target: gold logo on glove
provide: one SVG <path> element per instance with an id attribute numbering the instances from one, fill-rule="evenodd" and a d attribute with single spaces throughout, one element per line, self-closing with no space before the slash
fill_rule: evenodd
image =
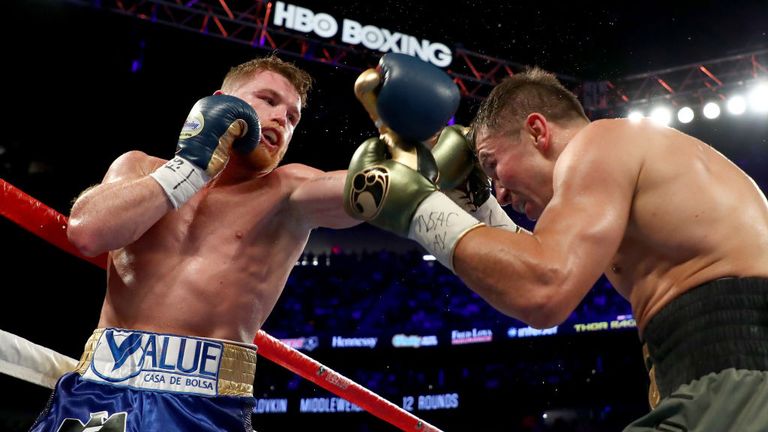
<path id="1" fill-rule="evenodd" d="M 377 216 L 381 209 L 382 204 L 389 190 L 389 172 L 384 166 L 373 166 L 365 169 L 355 174 L 353 179 L 352 192 L 349 196 L 350 202 L 350 206 L 359 216 L 362 220 L 370 220 Z"/>

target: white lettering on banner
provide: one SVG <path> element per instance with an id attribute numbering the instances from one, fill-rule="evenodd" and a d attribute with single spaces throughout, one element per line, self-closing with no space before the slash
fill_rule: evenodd
<path id="1" fill-rule="evenodd" d="M 364 26 L 354 20 L 344 19 L 342 27 L 342 42 L 356 45 L 361 43 L 367 48 L 384 52 L 391 52 L 407 54 L 416 57 L 440 67 L 449 66 L 452 60 L 452 54 L 449 48 L 441 43 L 433 43 L 425 39 L 421 41 L 413 36 L 396 32 L 392 32 L 387 29 L 369 25 Z"/>
<path id="2" fill-rule="evenodd" d="M 263 413 L 287 413 L 288 401 L 287 399 L 257 399 L 254 407 L 253 412 L 258 414 Z"/>
<path id="3" fill-rule="evenodd" d="M 392 339 L 392 343 L 394 347 L 410 347 L 417 348 L 423 346 L 435 346 L 438 344 L 437 335 L 431 335 L 423 336 L 415 335 L 395 334 Z"/>
<path id="4" fill-rule="evenodd" d="M 315 413 L 351 412 L 359 412 L 364 411 L 360 407 L 345 400 L 340 398 L 302 398 L 300 401 L 300 412 Z"/>
<path id="5" fill-rule="evenodd" d="M 451 409 L 457 409 L 459 406 L 459 395 L 456 393 L 451 393 L 449 394 L 427 395 L 419 396 L 417 405 L 419 410 L 428 410 Z"/>
<path id="6" fill-rule="evenodd" d="M 218 371 L 223 351 L 223 344 L 212 341 L 186 337 L 108 329 L 101 336 L 95 346 L 91 364 L 82 377 L 87 380 L 112 383 L 112 385 L 206 395 L 217 395 Z"/>
<path id="7" fill-rule="evenodd" d="M 350 19 L 343 19 L 342 24 L 341 41 L 351 45 L 363 45 L 369 49 L 384 52 L 402 53 L 416 57 L 440 67 L 446 67 L 452 63 L 452 51 L 444 44 L 430 41 L 425 39 L 421 40 L 413 36 L 370 25 L 365 25 Z M 314 33 L 323 38 L 331 38 L 337 34 L 339 27 L 337 19 L 327 13 L 315 13 L 310 9 L 278 1 L 275 6 L 273 25 L 305 33 Z"/>
<path id="8" fill-rule="evenodd" d="M 541 336 L 556 335 L 558 330 L 558 326 L 553 327 L 544 329 L 536 329 L 529 326 L 521 328 L 511 327 L 507 330 L 507 335 L 511 338 L 516 338 L 534 337 Z"/>
<path id="9" fill-rule="evenodd" d="M 347 338 L 339 336 L 332 336 L 332 347 L 342 348 L 357 347 L 375 348 L 378 338 L 374 337 L 364 338 Z"/>
<path id="10" fill-rule="evenodd" d="M 324 13 L 315 14 L 310 10 L 306 8 L 285 3 L 278 1 L 276 4 L 273 24 L 279 26 L 283 26 L 293 30 L 308 33 L 313 32 L 324 38 L 328 38 L 334 36 L 338 30 L 338 22 L 331 16 Z"/>
<path id="11" fill-rule="evenodd" d="M 470 331 L 461 331 L 453 330 L 451 333 L 451 342 L 453 345 L 473 343 L 488 342 L 492 341 L 493 333 L 491 329 L 476 329 L 474 328 Z"/>
<path id="12" fill-rule="evenodd" d="M 294 23 L 294 17 L 296 14 L 296 6 L 278 1 L 276 3 L 274 16 L 273 20 L 273 24 L 277 26 L 283 26 L 292 29 L 296 29 L 296 25 Z"/>
<path id="13" fill-rule="evenodd" d="M 403 403 L 402 408 L 406 410 L 407 411 L 411 412 L 414 410 L 413 405 L 414 400 L 413 396 L 405 396 L 401 399 L 403 399 Z"/>

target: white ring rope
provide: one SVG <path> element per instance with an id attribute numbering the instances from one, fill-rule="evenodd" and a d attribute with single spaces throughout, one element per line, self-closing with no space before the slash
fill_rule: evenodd
<path id="1" fill-rule="evenodd" d="M 60 377 L 66 373 L 72 371 L 76 368 L 78 361 L 72 358 L 0 329 L 0 372 L 28 382 L 52 389 Z"/>

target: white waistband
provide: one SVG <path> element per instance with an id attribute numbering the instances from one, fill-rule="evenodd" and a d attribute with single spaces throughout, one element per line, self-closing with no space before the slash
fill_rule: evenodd
<path id="1" fill-rule="evenodd" d="M 251 396 L 253 381 L 255 374 L 256 350 L 226 341 L 194 337 L 111 328 L 95 330 L 87 343 L 77 370 L 85 380 L 129 388 L 211 396 L 224 395 Z"/>

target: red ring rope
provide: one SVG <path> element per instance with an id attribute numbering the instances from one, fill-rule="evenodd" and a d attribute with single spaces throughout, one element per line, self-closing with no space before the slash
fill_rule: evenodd
<path id="1" fill-rule="evenodd" d="M 404 431 L 429 431 L 440 432 L 440 430 L 326 366 L 284 344 L 260 329 L 253 342 L 258 346 L 258 354 L 339 396 L 357 405 L 372 414 Z M 107 268 L 107 254 L 91 258 L 83 256 L 68 240 L 66 234 L 68 218 L 0 178 L 0 214 L 20 226 L 52 244 L 73 255 L 88 261 L 102 268 Z"/>

